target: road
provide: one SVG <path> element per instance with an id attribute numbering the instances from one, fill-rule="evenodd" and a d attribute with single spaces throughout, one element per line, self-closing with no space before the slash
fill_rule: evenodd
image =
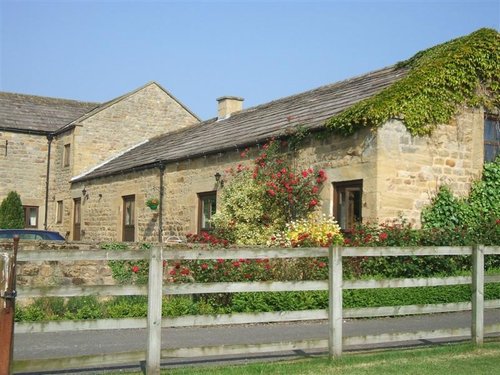
<path id="1" fill-rule="evenodd" d="M 121 330 L 65 332 L 61 333 L 41 333 L 15 334 L 15 359 L 24 359 L 49 358 L 142 350 L 146 349 L 146 329 L 125 329 Z M 314 339 L 327 339 L 328 325 L 322 320 L 313 322 L 262 324 L 231 326 L 171 328 L 162 330 L 162 348 L 168 348 L 240 344 L 252 344 L 269 342 Z M 343 327 L 343 336 L 373 335 L 383 333 L 408 332 L 424 330 L 470 327 L 471 312 L 452 313 L 386 318 L 345 320 Z M 485 325 L 496 323 L 500 323 L 500 309 L 487 309 L 485 313 Z M 164 361 L 166 365 L 184 364 L 213 361 L 213 359 L 190 358 L 185 360 L 173 359 Z M 218 360 L 247 360 L 252 356 L 240 356 L 223 357 Z M 423 341 L 406 343 L 405 345 L 423 344 Z M 298 355 L 296 353 L 282 353 L 278 356 Z M 351 347 L 346 350 L 367 349 L 360 347 Z M 258 358 L 266 357 L 260 354 Z"/>

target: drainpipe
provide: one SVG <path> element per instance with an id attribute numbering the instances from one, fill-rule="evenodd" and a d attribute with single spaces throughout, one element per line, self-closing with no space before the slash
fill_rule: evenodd
<path id="1" fill-rule="evenodd" d="M 48 142 L 47 163 L 46 175 L 45 192 L 45 204 L 44 225 L 44 229 L 47 230 L 48 228 L 48 210 L 49 188 L 50 167 L 51 151 L 51 144 L 53 139 L 53 135 L 48 133 L 47 138 Z"/>
<path id="2" fill-rule="evenodd" d="M 163 219 L 162 221 L 163 213 L 163 208 L 164 186 L 164 178 L 165 166 L 163 162 L 160 162 L 158 166 L 160 171 L 160 179 L 159 183 L 160 187 L 159 210 L 159 223 L 158 240 L 161 244 L 162 241 L 163 235 Z"/>

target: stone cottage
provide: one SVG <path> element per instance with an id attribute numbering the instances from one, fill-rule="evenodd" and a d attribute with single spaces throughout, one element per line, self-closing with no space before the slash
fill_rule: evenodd
<path id="1" fill-rule="evenodd" d="M 82 202 L 90 196 L 81 192 L 77 195 L 71 188 L 71 179 L 126 151 L 151 137 L 188 126 L 199 121 L 198 117 L 169 93 L 156 83 L 150 83 L 134 91 L 102 104 L 1 92 L 0 97 L 0 143 L 2 148 L 0 159 L 0 200 L 4 199 L 10 191 L 17 191 L 21 196 L 25 212 L 25 227 L 57 230 L 64 234 L 71 234 L 69 238 L 78 240 L 84 228 L 78 229 Z"/>
<path id="2" fill-rule="evenodd" d="M 307 135 L 295 157 L 298 166 L 323 168 L 329 178 L 322 191 L 322 211 L 336 217 L 342 227 L 347 228 L 357 221 L 384 221 L 402 215 L 418 225 L 422 208 L 442 184 L 448 184 L 456 194 L 467 194 L 473 180 L 480 177 L 484 162 L 494 159 L 500 147 L 500 131 L 498 117 L 498 94 L 490 83 L 499 77 L 498 32 L 491 30 L 480 30 L 459 42 L 469 43 L 485 35 L 496 52 L 486 58 L 497 72 L 480 84 L 491 101 L 458 104 L 449 121 L 432 124 L 431 131 L 419 133 L 408 127 L 410 118 L 403 115 L 391 115 L 375 126 L 356 125 L 348 134 L 329 128 L 330 120 L 359 105 L 386 97 L 415 76 L 414 72 L 420 61 L 396 65 L 251 108 L 243 109 L 243 98 L 226 96 L 218 99 L 218 117 L 202 122 L 170 94 L 154 83 L 102 105 L 7 94 L 0 97 L 1 111 L 11 117 L 11 124 L 0 122 L 0 143 L 5 139 L 5 156 L 0 162 L 3 183 L 0 192 L 0 200 L 11 190 L 17 190 L 45 218 L 45 226 L 67 234 L 69 239 L 96 241 L 165 241 L 210 228 L 210 217 L 217 209 L 217 198 L 224 186 L 225 170 L 242 162 L 240 155 L 243 150 L 254 156 L 270 138 L 287 138 L 300 131 Z M 13 176 L 16 169 L 26 170 L 28 184 L 21 183 Z M 23 105 L 42 101 L 40 115 Z M 48 121 L 52 108 L 61 108 L 56 121 Z M 145 203 L 156 198 L 159 207 L 151 209 Z M 33 137 L 33 146 L 17 137 Z M 405 101 L 394 106 L 404 114 Z M 418 93 L 408 98 L 408 108 L 412 102 Z M 39 133 L 29 133 L 30 126 Z"/>

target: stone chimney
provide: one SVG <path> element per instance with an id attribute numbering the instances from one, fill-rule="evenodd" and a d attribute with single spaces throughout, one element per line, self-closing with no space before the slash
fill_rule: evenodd
<path id="1" fill-rule="evenodd" d="M 232 113 L 236 112 L 241 111 L 243 107 L 243 103 L 244 99 L 240 97 L 230 96 L 225 96 L 217 98 L 218 106 L 218 119 L 220 120 L 224 119 L 229 118 Z"/>

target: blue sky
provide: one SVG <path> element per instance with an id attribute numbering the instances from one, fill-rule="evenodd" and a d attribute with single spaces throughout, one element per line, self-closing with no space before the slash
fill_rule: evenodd
<path id="1" fill-rule="evenodd" d="M 216 116 L 216 98 L 225 95 L 244 96 L 246 108 L 371 71 L 408 58 L 421 50 L 485 27 L 500 29 L 500 1 L 463 0 L 419 1 L 122 1 L 46 1 L 0 0 L 0 91 L 6 91 L 91 101 L 107 101 L 152 81 L 158 82 L 203 119 Z"/>

